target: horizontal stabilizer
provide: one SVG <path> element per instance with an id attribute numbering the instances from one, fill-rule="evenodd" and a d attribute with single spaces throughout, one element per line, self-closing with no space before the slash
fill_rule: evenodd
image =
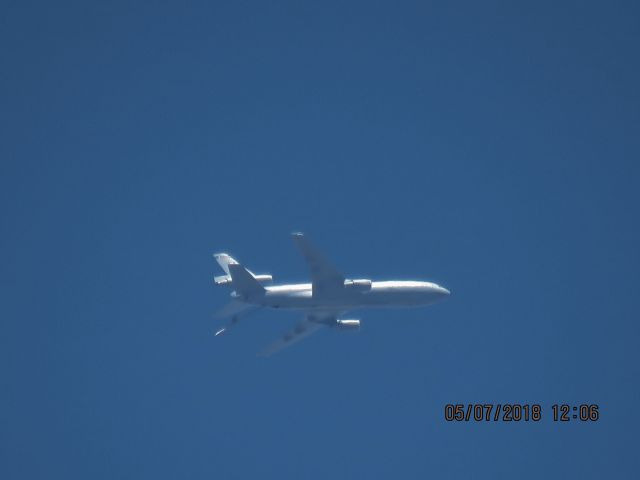
<path id="1" fill-rule="evenodd" d="M 214 257 L 227 276 L 230 275 L 229 268 L 229 264 L 239 264 L 236 260 L 229 255 L 225 253 L 220 253 L 218 254 L 214 254 Z"/>
<path id="2" fill-rule="evenodd" d="M 213 254 L 216 260 L 225 273 L 225 275 L 213 277 L 216 285 L 230 285 L 232 282 L 229 266 L 232 265 L 240 265 L 238 261 L 226 253 Z M 271 282 L 273 279 L 272 275 L 268 274 L 254 274 L 251 270 L 247 269 L 245 270 L 259 282 Z"/>

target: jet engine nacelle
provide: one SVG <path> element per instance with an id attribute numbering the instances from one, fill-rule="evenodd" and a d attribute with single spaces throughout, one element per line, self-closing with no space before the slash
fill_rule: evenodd
<path id="1" fill-rule="evenodd" d="M 218 276 L 214 277 L 214 281 L 216 285 L 228 285 L 232 283 L 231 277 L 228 275 L 221 275 L 223 276 Z"/>
<path id="2" fill-rule="evenodd" d="M 273 279 L 272 275 L 267 274 L 263 274 L 257 275 L 253 274 L 254 278 L 259 282 L 271 282 Z"/>
<path id="3" fill-rule="evenodd" d="M 336 320 L 336 325 L 338 329 L 343 330 L 355 330 L 359 329 L 360 325 L 360 320 L 354 319 L 340 319 Z"/>
<path id="4" fill-rule="evenodd" d="M 344 280 L 344 285 L 345 289 L 354 291 L 365 292 L 371 290 L 372 282 L 368 279 L 360 279 L 350 280 Z"/>
<path id="5" fill-rule="evenodd" d="M 230 275 L 224 275 L 222 276 L 218 276 L 214 277 L 215 285 L 232 285 L 232 279 Z M 262 274 L 258 275 L 252 274 L 256 281 L 262 283 L 271 282 L 273 279 L 272 275 L 266 274 Z"/>

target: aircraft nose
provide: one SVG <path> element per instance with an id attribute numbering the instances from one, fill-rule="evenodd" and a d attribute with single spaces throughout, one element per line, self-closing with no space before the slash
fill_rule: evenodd
<path id="1" fill-rule="evenodd" d="M 450 295 L 450 291 L 444 287 L 438 286 L 438 293 L 442 295 L 443 296 L 448 296 Z"/>

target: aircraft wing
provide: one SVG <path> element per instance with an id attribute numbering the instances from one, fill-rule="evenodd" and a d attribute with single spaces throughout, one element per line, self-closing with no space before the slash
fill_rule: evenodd
<path id="1" fill-rule="evenodd" d="M 308 314 L 302 321 L 295 325 L 293 329 L 287 332 L 269 345 L 265 349 L 258 353 L 259 356 L 269 356 L 281 350 L 294 344 L 319 330 L 321 328 L 336 320 L 338 314 L 323 314 L 325 315 Z"/>
<path id="2" fill-rule="evenodd" d="M 244 303 L 242 302 L 232 301 L 215 314 L 215 318 L 220 319 L 230 317 L 230 321 L 224 326 L 215 332 L 215 336 L 218 336 L 228 331 L 233 326 L 237 324 L 241 318 L 257 308 L 256 305 Z"/>
<path id="3" fill-rule="evenodd" d="M 238 315 L 248 310 L 257 308 L 256 305 L 236 301 L 232 301 L 214 314 L 214 318 L 221 319 Z"/>
<path id="4" fill-rule="evenodd" d="M 312 283 L 312 291 L 314 297 L 322 296 L 328 293 L 342 290 L 344 287 L 344 277 L 309 241 L 302 233 L 293 233 L 292 239 L 309 265 Z"/>

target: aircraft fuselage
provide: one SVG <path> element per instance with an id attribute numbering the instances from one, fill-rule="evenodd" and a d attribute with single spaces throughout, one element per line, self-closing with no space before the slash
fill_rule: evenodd
<path id="1" fill-rule="evenodd" d="M 357 308 L 406 307 L 429 305 L 449 295 L 448 290 L 434 283 L 419 281 L 380 281 L 371 283 L 371 287 L 365 291 L 347 288 L 314 296 L 311 283 L 294 284 L 271 286 L 267 286 L 263 294 L 248 298 L 236 295 L 239 300 L 249 303 L 269 308 L 312 310 L 348 310 Z"/>

